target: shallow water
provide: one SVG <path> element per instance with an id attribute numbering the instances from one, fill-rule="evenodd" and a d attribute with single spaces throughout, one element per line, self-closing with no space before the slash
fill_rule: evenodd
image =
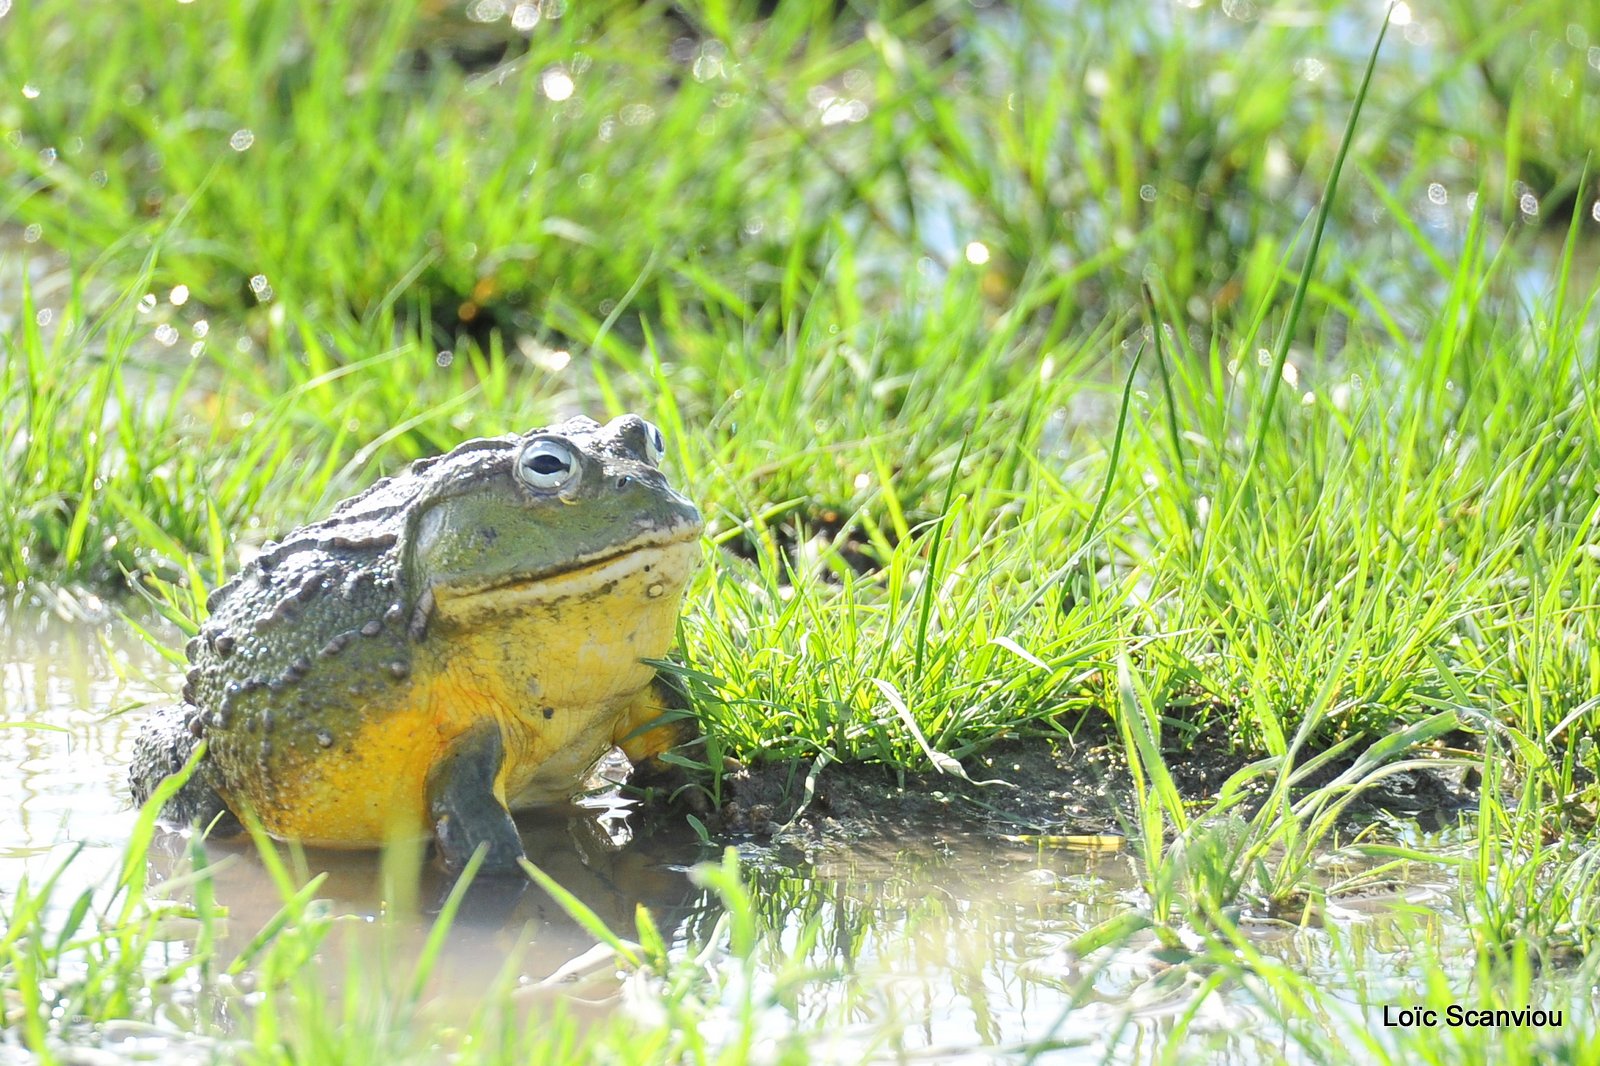
<path id="1" fill-rule="evenodd" d="M 826 1033 L 816 1051 L 835 1058 L 981 1062 L 1042 1052 L 1051 1063 L 1155 1056 L 1194 1002 L 1204 970 L 1172 965 L 1147 938 L 1078 958 L 1067 948 L 1077 936 L 1140 901 L 1130 854 L 1023 843 L 928 825 L 896 839 L 877 837 L 812 850 L 736 840 L 761 929 L 775 931 L 777 948 L 758 955 L 757 982 L 786 982 L 797 965 L 811 968 L 782 1009 L 757 1020 L 775 1038 L 796 1026 Z M 34 885 L 59 868 L 62 878 L 46 928 L 58 925 L 82 889 L 110 890 L 135 819 L 122 778 L 141 703 L 161 698 L 178 673 L 119 622 L 68 621 L 40 608 L 22 608 L 0 620 L 0 720 L 9 723 L 0 753 L 0 780 L 8 801 L 0 818 L 0 909 L 7 908 L 25 874 Z M 535 885 L 505 883 L 476 887 L 466 900 L 428 987 L 426 1017 L 463 1018 L 492 991 L 530 1005 L 558 1000 L 581 1016 L 651 1014 L 649 979 L 622 975 L 596 941 Z M 633 935 L 635 907 L 647 908 L 680 957 L 710 939 L 723 904 L 688 876 L 692 865 L 718 859 L 721 841 L 706 845 L 677 815 L 642 816 L 600 782 L 598 792 L 572 807 L 520 818 L 529 857 L 625 937 Z M 449 885 L 415 856 L 386 865 L 372 854 L 278 850 L 298 883 L 325 871 L 316 907 L 344 919 L 316 951 L 330 996 L 346 995 L 347 960 L 379 961 L 379 976 L 409 975 Z M 1453 892 L 1438 876 L 1340 905 L 1337 937 L 1324 930 L 1262 925 L 1255 945 L 1333 989 L 1333 1008 L 1348 1007 L 1351 1027 L 1374 1024 L 1351 982 L 1356 973 L 1370 1003 L 1377 988 L 1399 997 L 1413 974 L 1416 931 L 1448 944 Z M 218 968 L 250 945 L 284 904 L 270 871 L 248 840 L 205 845 L 216 897 L 227 913 L 215 931 Z M 1188 1022 L 1187 1048 L 1232 1061 L 1303 1057 L 1250 989 L 1224 982 Z M 145 876 L 152 898 L 191 899 L 191 843 L 186 833 L 163 832 L 151 849 Z M 154 1028 L 112 1027 L 86 1038 L 118 1053 L 178 1061 L 187 1047 L 186 1022 Z M 200 923 L 180 920 L 145 960 L 152 975 L 187 958 Z M 205 987 L 176 985 L 172 1018 L 193 1018 Z M 244 1022 L 225 1013 L 206 1025 L 207 1039 L 225 1041 Z M 712 1034 L 724 1009 L 732 1032 L 734 1005 L 712 1005 Z M 1413 845 L 1442 847 L 1450 841 L 1419 834 Z"/>
<path id="2" fill-rule="evenodd" d="M 124 784 L 126 755 L 140 704 L 164 697 L 158 683 L 170 680 L 173 669 L 119 622 L 66 621 L 50 609 L 26 607 L 0 612 L 0 818 L 0 894 L 7 894 L 25 873 L 37 880 L 57 867 L 77 847 L 83 852 L 69 868 L 61 896 L 70 899 L 68 889 L 85 887 L 116 866 L 135 818 Z M 104 606 L 91 603 L 87 609 L 102 614 Z"/>

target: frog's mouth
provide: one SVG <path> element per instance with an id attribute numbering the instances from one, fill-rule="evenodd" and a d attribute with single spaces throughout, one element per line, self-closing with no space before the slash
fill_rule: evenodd
<path id="1" fill-rule="evenodd" d="M 467 616 L 478 618 L 486 614 L 554 606 L 564 601 L 610 599 L 621 601 L 671 601 L 676 610 L 676 598 L 699 563 L 699 527 L 654 540 L 638 542 L 620 550 L 577 560 L 559 570 L 519 575 L 492 585 L 468 589 L 437 586 L 431 590 L 432 608 L 443 618 Z"/>

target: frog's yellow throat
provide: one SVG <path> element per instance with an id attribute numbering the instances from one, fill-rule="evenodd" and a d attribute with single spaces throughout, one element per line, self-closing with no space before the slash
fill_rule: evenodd
<path id="1" fill-rule="evenodd" d="M 463 733 L 489 719 L 500 724 L 506 755 L 495 785 L 496 798 L 512 809 L 565 800 L 603 754 L 653 716 L 647 693 L 656 670 L 639 660 L 662 657 L 673 644 L 682 591 L 699 560 L 698 537 L 646 546 L 556 575 L 459 594 L 436 588 L 426 644 L 419 649 L 411 684 L 396 694 L 398 705 L 363 709 L 357 717 L 367 723 L 353 741 L 292 769 L 305 782 L 294 805 L 258 813 L 273 835 L 330 846 L 372 846 L 393 837 L 428 833 L 426 776 Z"/>

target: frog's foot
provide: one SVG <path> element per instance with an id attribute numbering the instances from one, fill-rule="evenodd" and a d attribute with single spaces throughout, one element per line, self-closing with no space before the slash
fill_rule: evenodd
<path id="1" fill-rule="evenodd" d="M 129 767 L 129 785 L 135 803 L 143 805 L 165 779 L 180 772 L 188 762 L 203 732 L 196 726 L 198 710 L 183 704 L 168 704 L 155 709 L 143 723 L 135 740 L 132 760 Z M 162 819 L 179 824 L 198 824 L 223 834 L 240 831 L 241 827 L 206 777 L 203 763 L 166 803 L 161 812 Z"/>
<path id="2" fill-rule="evenodd" d="M 702 815 L 711 811 L 711 799 L 704 787 L 683 765 L 663 758 L 670 751 L 693 744 L 701 739 L 702 734 L 685 692 L 678 681 L 669 675 L 659 674 L 624 715 L 616 730 L 613 740 L 633 765 L 626 786 L 650 797 L 659 795 Z"/>
<path id="3" fill-rule="evenodd" d="M 503 738 L 497 726 L 486 722 L 460 737 L 451 751 L 429 771 L 426 788 L 429 815 L 434 827 L 436 850 L 443 865 L 450 874 L 460 873 L 479 846 L 487 848 L 480 872 L 486 874 L 518 874 L 518 861 L 525 856 L 518 831 L 495 786 L 504 756 Z"/>

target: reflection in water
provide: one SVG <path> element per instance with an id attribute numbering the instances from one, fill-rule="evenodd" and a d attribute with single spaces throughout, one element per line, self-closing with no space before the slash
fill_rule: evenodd
<path id="1" fill-rule="evenodd" d="M 690 940 L 714 916 L 714 902 L 686 876 L 689 865 L 715 856 L 680 819 L 638 819 L 614 794 L 567 808 L 520 814 L 517 819 L 529 860 L 556 880 L 612 928 L 630 933 L 638 906 L 646 906 L 662 930 Z M 507 960 L 518 960 L 518 979 L 525 984 L 544 979 L 593 947 L 595 941 L 545 893 L 522 877 L 482 877 L 465 894 L 434 974 L 435 991 L 447 999 L 471 1000 L 487 989 Z M 351 919 L 339 950 L 369 955 L 379 947 L 405 958 L 416 958 L 453 884 L 419 848 L 410 854 L 308 849 L 274 844 L 272 858 L 293 873 L 297 886 L 323 874 L 317 893 L 327 913 Z M 149 878 L 154 896 L 168 883 L 187 896 L 198 849 L 218 903 L 228 912 L 217 950 L 222 964 L 227 965 L 282 908 L 285 900 L 255 843 L 246 836 L 192 847 L 188 832 L 162 832 L 149 854 Z"/>
<path id="2" fill-rule="evenodd" d="M 882 835 L 809 852 L 746 841 L 739 848 L 757 940 L 746 977 L 723 924 L 734 908 L 691 876 L 690 868 L 718 856 L 675 814 L 639 811 L 603 788 L 573 806 L 518 817 L 528 856 L 622 937 L 635 936 L 637 908 L 647 909 L 675 961 L 699 976 L 699 1034 L 713 1046 L 752 1023 L 763 1040 L 805 1031 L 810 1053 L 840 1060 L 994 1061 L 1039 1053 L 1050 1063 L 1151 1058 L 1180 1030 L 1189 1049 L 1241 1061 L 1304 1059 L 1256 988 L 1217 977 L 1216 962 L 1163 951 L 1149 936 L 1077 953 L 1078 937 L 1142 901 L 1130 854 L 1018 844 L 932 824 L 899 838 Z M 192 904 L 214 895 L 210 922 L 175 912 L 168 932 L 145 950 L 150 977 L 180 975 L 153 991 L 168 1018 L 162 1054 L 177 1062 L 200 1047 L 203 1056 L 253 1032 L 251 984 L 273 967 L 262 933 L 282 923 L 288 893 L 320 876 L 307 912 L 334 920 L 285 926 L 274 946 L 299 935 L 277 977 L 309 983 L 326 1019 L 338 1018 L 347 997 L 409 988 L 450 886 L 423 854 L 317 851 L 273 844 L 264 855 L 247 839 L 209 841 L 167 830 L 149 850 L 146 880 L 152 901 Z M 122 775 L 138 714 L 122 710 L 162 697 L 175 671 L 117 625 L 63 624 L 38 611 L 0 617 L 0 786 L 9 802 L 0 818 L 0 912 L 14 897 L 25 872 L 33 884 L 62 869 L 45 928 L 59 928 L 80 891 L 93 887 L 107 899 L 134 822 Z M 648 1026 L 660 1020 L 661 977 L 649 972 L 623 974 L 590 933 L 536 886 L 507 878 L 474 886 L 444 940 L 417 1007 L 424 1020 L 462 1026 L 489 1002 L 519 1013 L 558 1006 L 583 1022 L 619 1019 Z M 1364 907 L 1345 901 L 1328 929 L 1275 927 L 1251 933 L 1253 946 L 1347 996 L 1330 998 L 1331 1009 L 1349 1008 L 1348 1027 L 1370 1029 L 1356 984 L 1401 996 L 1415 979 L 1419 946 L 1463 950 L 1464 921 L 1446 921 L 1459 896 L 1446 884 L 1402 885 Z M 1424 851 L 1451 846 L 1444 837 L 1423 836 L 1407 842 Z M 115 1028 L 92 1037 L 110 1047 Z"/>
<path id="3" fill-rule="evenodd" d="M 67 873 L 58 899 L 72 900 L 81 888 L 98 883 L 117 866 L 134 819 L 124 784 L 127 745 L 136 713 L 120 713 L 165 696 L 155 681 L 165 681 L 173 670 L 125 628 L 114 624 L 69 624 L 42 610 L 0 610 L 0 757 L 0 893 L 8 893 L 26 871 L 36 883 L 78 847 L 84 849 Z"/>

